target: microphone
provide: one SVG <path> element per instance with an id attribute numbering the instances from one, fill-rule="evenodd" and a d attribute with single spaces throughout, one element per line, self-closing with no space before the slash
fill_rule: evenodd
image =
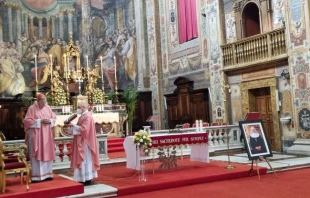
<path id="1" fill-rule="evenodd" d="M 74 114 L 72 115 L 65 120 L 64 123 L 64 124 L 68 124 L 76 118 L 77 118 L 77 114 Z"/>

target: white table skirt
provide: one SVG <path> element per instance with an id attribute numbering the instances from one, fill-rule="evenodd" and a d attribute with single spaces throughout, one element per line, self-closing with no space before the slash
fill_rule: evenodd
<path id="1" fill-rule="evenodd" d="M 134 137 L 135 136 L 127 136 L 124 141 L 123 145 L 125 150 L 126 156 L 126 167 L 130 169 L 140 170 L 140 151 L 132 141 Z M 196 161 L 208 163 L 210 162 L 209 157 L 209 152 L 208 145 L 206 144 L 194 144 L 189 146 L 191 146 L 191 148 L 190 161 Z"/>

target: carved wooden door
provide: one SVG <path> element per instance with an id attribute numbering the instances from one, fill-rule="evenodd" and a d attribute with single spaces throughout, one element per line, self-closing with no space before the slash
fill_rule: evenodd
<path id="1" fill-rule="evenodd" d="M 273 128 L 273 118 L 272 113 L 271 98 L 270 91 L 269 87 L 267 88 L 265 88 L 255 89 L 254 93 L 255 97 L 255 111 L 260 112 L 261 112 L 261 117 L 260 117 L 263 123 L 268 140 L 269 139 L 272 149 L 274 148 L 275 140 L 275 138 Z"/>

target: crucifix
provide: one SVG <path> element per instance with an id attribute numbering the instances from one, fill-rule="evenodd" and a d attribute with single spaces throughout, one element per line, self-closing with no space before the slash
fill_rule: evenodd
<path id="1" fill-rule="evenodd" d="M 79 78 L 77 78 L 79 79 L 75 81 L 78 82 L 79 86 L 78 85 L 79 91 L 79 96 L 81 96 L 81 84 L 83 81 L 83 79 Z"/>

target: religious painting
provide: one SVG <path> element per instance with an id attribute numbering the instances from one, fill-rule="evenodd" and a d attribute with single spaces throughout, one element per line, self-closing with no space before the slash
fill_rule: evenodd
<path id="1" fill-rule="evenodd" d="M 264 157 L 264 158 L 273 156 L 270 145 L 270 143 L 267 137 L 261 120 L 253 120 L 251 121 L 240 121 L 239 124 L 241 131 L 241 135 L 246 148 L 249 160 L 255 160 L 259 158 L 260 157 Z"/>
<path id="2" fill-rule="evenodd" d="M 69 70 L 76 68 L 76 63 L 79 62 L 81 67 L 93 69 L 99 66 L 102 68 L 100 77 L 104 80 L 98 80 L 98 87 L 104 86 L 107 91 L 115 89 L 115 82 L 118 81 L 118 89 L 124 89 L 128 87 L 137 86 L 138 75 L 137 62 L 136 32 L 135 21 L 134 0 L 124 0 L 120 1 L 108 0 L 92 0 L 88 1 L 80 0 L 61 1 L 51 0 L 0 0 L 0 97 L 10 97 L 34 91 L 37 81 L 39 86 L 39 91 L 43 90 L 48 91 L 51 86 L 50 72 L 58 72 L 61 80 L 65 81 L 64 67 L 65 63 L 63 56 L 64 47 L 71 41 L 79 48 L 80 55 L 78 60 L 68 57 Z M 74 89 L 70 89 L 70 93 L 74 93 Z M 65 83 L 62 83 L 65 89 Z"/>

